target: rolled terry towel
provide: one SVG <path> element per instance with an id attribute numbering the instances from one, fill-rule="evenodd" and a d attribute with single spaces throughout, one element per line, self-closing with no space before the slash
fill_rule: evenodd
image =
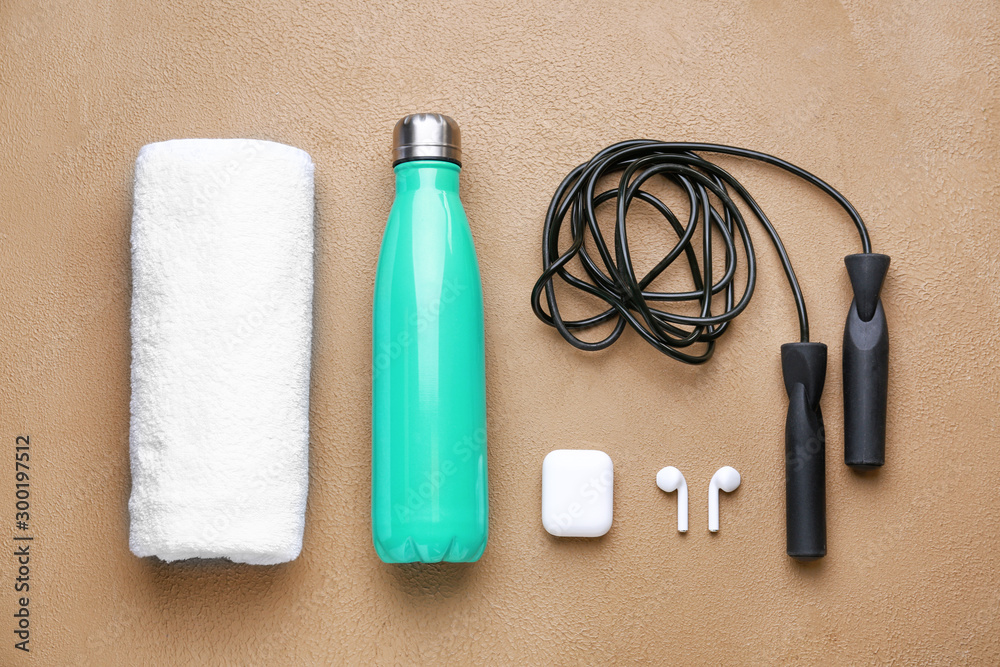
<path id="1" fill-rule="evenodd" d="M 131 247 L 133 280 L 131 323 L 132 346 L 130 548 L 136 556 L 156 556 L 166 561 L 200 557 L 270 565 L 295 559 L 301 551 L 307 495 L 310 362 L 313 279 L 314 166 L 306 151 L 268 141 L 196 139 L 167 141 L 143 146 L 136 161 Z"/>

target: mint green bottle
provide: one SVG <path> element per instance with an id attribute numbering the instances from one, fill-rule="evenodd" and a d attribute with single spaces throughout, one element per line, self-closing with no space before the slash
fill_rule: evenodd
<path id="1" fill-rule="evenodd" d="M 387 563 L 430 562 L 468 562 L 478 560 L 486 547 L 488 526 L 484 328 L 481 282 L 470 227 L 459 197 L 460 133 L 454 119 L 436 114 L 414 114 L 401 119 L 394 129 L 394 170 L 396 174 L 396 195 L 383 237 L 375 282 L 373 331 L 372 524 L 374 546 L 380 558 Z"/>

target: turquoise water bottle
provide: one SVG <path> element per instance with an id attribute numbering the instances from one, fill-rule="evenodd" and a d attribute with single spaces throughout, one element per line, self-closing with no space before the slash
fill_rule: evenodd
<path id="1" fill-rule="evenodd" d="M 374 546 L 380 558 L 387 563 L 428 562 L 468 562 L 478 560 L 486 546 L 488 526 L 484 328 L 481 282 L 471 232 L 459 195 L 460 133 L 454 119 L 436 114 L 414 114 L 400 120 L 393 132 L 396 195 L 383 237 L 375 284 L 373 333 L 372 524 Z"/>

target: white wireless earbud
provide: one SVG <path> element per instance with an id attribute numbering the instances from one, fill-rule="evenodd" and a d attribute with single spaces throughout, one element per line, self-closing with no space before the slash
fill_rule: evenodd
<path id="1" fill-rule="evenodd" d="M 724 466 L 717 471 L 711 478 L 709 489 L 709 530 L 716 533 L 719 529 L 719 493 L 720 489 L 728 493 L 732 492 L 738 488 L 741 482 L 741 477 L 738 471 L 729 466 Z"/>
<path id="2" fill-rule="evenodd" d="M 657 486 L 665 492 L 677 492 L 678 532 L 687 532 L 688 528 L 688 493 L 686 481 L 682 473 L 676 467 L 670 466 L 662 469 L 657 473 L 656 480 Z"/>

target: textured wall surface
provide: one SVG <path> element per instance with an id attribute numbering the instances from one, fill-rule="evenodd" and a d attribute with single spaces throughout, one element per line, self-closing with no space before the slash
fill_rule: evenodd
<path id="1" fill-rule="evenodd" d="M 652 662 L 996 664 L 1000 658 L 1000 452 L 998 357 L 998 68 L 1000 8 L 993 0 L 933 2 L 538 2 L 468 3 L 227 1 L 4 0 L 0 10 L 0 540 L 0 664 L 29 660 L 40 665 L 422 663 L 586 664 Z M 144 143 L 177 137 L 252 137 L 289 143 L 312 153 L 317 171 L 317 279 L 311 426 L 311 483 L 304 553 L 293 563 L 275 567 L 138 559 L 128 552 L 129 234 L 133 161 Z M 775 257 L 756 228 L 761 278 L 753 301 L 706 366 L 690 368 L 658 355 L 632 333 L 601 354 L 578 353 L 532 316 L 527 297 L 538 271 L 541 221 L 551 193 L 569 169 L 612 141 L 635 137 L 728 142 L 777 153 L 820 174 L 849 196 L 870 224 L 874 248 L 893 257 L 883 294 L 892 340 L 887 466 L 860 477 L 843 466 L 839 350 L 851 291 L 841 257 L 859 248 L 855 232 L 834 204 L 782 172 L 729 159 L 781 231 L 805 289 L 815 339 L 829 343 L 831 360 L 823 406 L 828 430 L 829 556 L 808 566 L 784 556 L 783 393 L 777 349 L 797 335 L 793 306 Z M 389 567 L 376 560 L 369 534 L 370 299 L 380 237 L 394 192 L 388 145 L 394 120 L 417 109 L 454 115 L 464 132 L 463 194 L 480 255 L 487 313 L 491 542 L 481 563 L 454 567 Z M 539 476 L 544 453 L 559 447 L 601 447 L 615 461 L 615 525 L 604 539 L 559 541 L 542 531 Z M 30 434 L 33 452 L 32 654 L 13 650 L 13 445 L 20 433 Z M 712 471 L 726 463 L 742 471 L 745 485 L 723 500 L 722 533 L 707 534 L 705 489 Z M 670 463 L 683 469 L 692 488 L 690 534 L 675 533 L 675 501 L 654 487 L 655 471 Z M 651 259 L 670 239 L 650 228 L 641 241 Z"/>

